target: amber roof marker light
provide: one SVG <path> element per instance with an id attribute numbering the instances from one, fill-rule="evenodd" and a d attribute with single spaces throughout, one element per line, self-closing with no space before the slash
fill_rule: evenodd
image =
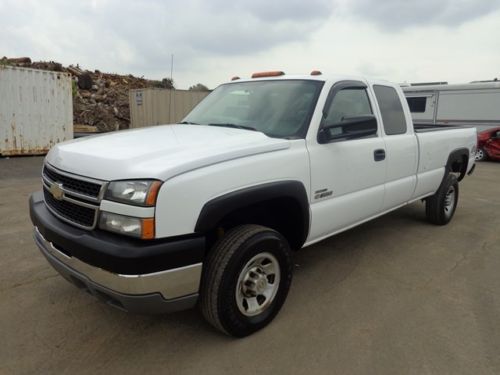
<path id="1" fill-rule="evenodd" d="M 311 76 L 315 76 L 322 75 L 322 72 L 318 70 L 313 70 L 310 74 Z"/>
<path id="2" fill-rule="evenodd" d="M 257 78 L 272 77 L 281 76 L 286 74 L 282 71 L 267 71 L 265 72 L 261 72 L 253 73 L 251 77 L 252 78 Z"/>
<path id="3" fill-rule="evenodd" d="M 233 76 L 231 79 L 231 81 L 239 80 L 241 78 L 238 76 Z"/>

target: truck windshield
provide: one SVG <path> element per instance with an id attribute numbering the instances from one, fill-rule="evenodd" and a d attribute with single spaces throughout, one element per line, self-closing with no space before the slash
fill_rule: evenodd
<path id="1" fill-rule="evenodd" d="M 304 138 L 321 89 L 323 85 L 323 81 L 307 80 L 267 80 L 262 81 L 231 83 L 221 85 L 216 89 L 191 111 L 182 123 L 189 124 L 219 126 L 224 126 L 259 131 L 271 137 L 284 138 Z"/>

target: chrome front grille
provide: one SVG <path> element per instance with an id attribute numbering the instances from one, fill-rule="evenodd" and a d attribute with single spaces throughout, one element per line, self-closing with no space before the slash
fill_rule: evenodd
<path id="1" fill-rule="evenodd" d="M 65 190 L 75 195 L 92 200 L 97 200 L 99 197 L 103 183 L 95 180 L 73 175 L 65 172 L 59 171 L 52 167 L 50 167 L 46 164 L 44 166 L 42 175 L 45 180 L 50 183 L 56 182 L 62 184 Z"/>
<path id="2" fill-rule="evenodd" d="M 45 163 L 42 174 L 43 190 L 45 203 L 49 210 L 56 216 L 62 220 L 81 228 L 90 230 L 96 228 L 98 217 L 99 205 L 106 186 L 106 182 L 76 175 L 61 171 Z"/>
<path id="3" fill-rule="evenodd" d="M 93 228 L 96 220 L 97 208 L 84 207 L 66 200 L 58 200 L 53 197 L 46 187 L 44 187 L 44 198 L 47 205 L 51 208 L 56 211 L 57 215 L 71 222 L 87 228 Z"/>

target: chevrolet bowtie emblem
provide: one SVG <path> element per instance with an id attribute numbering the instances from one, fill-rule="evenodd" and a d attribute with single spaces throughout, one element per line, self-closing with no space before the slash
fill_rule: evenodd
<path id="1" fill-rule="evenodd" d="M 64 192 L 62 187 L 63 185 L 59 183 L 54 182 L 50 187 L 49 191 L 56 200 L 62 200 L 64 196 Z"/>

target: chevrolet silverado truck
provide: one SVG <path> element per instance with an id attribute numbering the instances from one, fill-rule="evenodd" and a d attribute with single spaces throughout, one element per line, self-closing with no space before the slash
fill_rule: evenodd
<path id="1" fill-rule="evenodd" d="M 127 311 L 142 313 L 162 313 L 199 306 L 204 317 L 221 332 L 238 337 L 246 336 L 266 326 L 276 315 L 284 303 L 292 281 L 293 252 L 415 201 L 425 200 L 426 215 L 431 224 L 446 225 L 455 213 L 459 195 L 459 182 L 474 169 L 477 131 L 473 128 L 414 126 L 405 97 L 399 86 L 388 82 L 348 76 L 325 77 L 315 70 L 311 75 L 288 76 L 280 72 L 257 73 L 248 79 L 235 79 L 218 87 L 188 114 L 180 124 L 149 127 L 78 139 L 58 144 L 46 156 L 42 172 L 42 189 L 30 197 L 30 210 L 36 244 L 52 266 L 69 281 L 109 304 Z"/>

